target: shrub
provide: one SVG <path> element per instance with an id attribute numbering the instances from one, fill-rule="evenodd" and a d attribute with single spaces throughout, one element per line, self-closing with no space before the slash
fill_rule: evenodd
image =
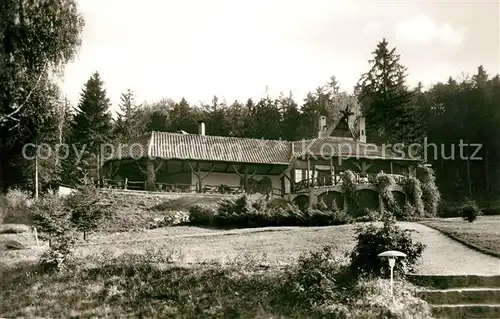
<path id="1" fill-rule="evenodd" d="M 63 269 L 72 260 L 73 254 L 72 250 L 74 246 L 75 242 L 75 236 L 70 232 L 66 232 L 55 237 L 53 242 L 49 250 L 43 253 L 40 258 L 39 263 L 44 270 L 49 271 L 59 271 Z"/>
<path id="2" fill-rule="evenodd" d="M 363 292 L 361 298 L 352 304 L 350 314 L 351 318 L 402 318 L 424 319 L 433 318 L 429 304 L 416 296 L 416 287 L 404 281 L 394 281 L 394 296 L 390 295 L 390 285 L 389 280 L 377 279 L 365 282 L 360 282 L 358 289 Z"/>
<path id="3" fill-rule="evenodd" d="M 0 222 L 7 223 L 20 224 L 24 224 L 31 225 L 33 219 L 33 215 L 31 211 L 31 208 L 33 204 L 33 200 L 32 200 L 27 192 L 17 189 L 11 189 L 4 195 L 0 195 Z"/>
<path id="4" fill-rule="evenodd" d="M 18 208 L 23 207 L 25 206 L 30 207 L 33 201 L 32 200 L 30 194 L 22 190 L 18 189 L 10 189 L 5 196 L 6 201 L 7 205 L 11 208 Z"/>
<path id="5" fill-rule="evenodd" d="M 242 215 L 254 212 L 255 209 L 251 200 L 246 193 L 245 195 L 239 197 L 235 200 L 231 198 L 229 199 L 224 199 L 219 202 L 218 213 L 220 215 L 226 216 L 237 215 Z"/>
<path id="6" fill-rule="evenodd" d="M 326 203 L 325 203 L 323 199 L 320 199 L 318 203 L 313 205 L 313 208 L 317 210 L 323 211 L 327 211 L 328 209 L 328 207 Z"/>
<path id="7" fill-rule="evenodd" d="M 86 184 L 78 189 L 78 190 L 67 197 L 66 202 L 67 208 L 71 215 L 71 221 L 77 230 L 82 231 L 84 239 L 87 239 L 87 234 L 92 231 L 98 228 L 99 223 L 104 217 L 108 217 L 111 214 L 110 205 L 105 205 L 100 199 L 96 189 L 93 184 Z"/>
<path id="8" fill-rule="evenodd" d="M 439 217 L 445 218 L 460 217 L 461 215 L 461 207 L 460 207 L 455 204 L 447 202 L 441 202 L 438 206 L 438 213 Z"/>
<path id="9" fill-rule="evenodd" d="M 217 213 L 217 209 L 214 205 L 202 204 L 195 204 L 190 207 L 189 212 L 189 222 L 199 225 L 212 225 L 214 217 Z"/>
<path id="10" fill-rule="evenodd" d="M 50 245 L 52 245 L 52 238 L 63 235 L 65 233 L 70 230 L 71 226 L 70 219 L 70 215 L 68 212 L 62 199 L 56 195 L 46 194 L 37 201 L 33 207 L 34 213 L 33 222 L 39 231 L 39 235 L 42 240 L 48 240 Z"/>
<path id="11" fill-rule="evenodd" d="M 337 256 L 331 246 L 325 246 L 320 250 L 307 253 L 300 256 L 296 265 L 295 265 L 285 273 L 285 280 L 282 288 L 283 290 L 281 297 L 284 301 L 296 305 L 301 305 L 306 309 L 310 310 L 315 308 L 328 301 L 334 300 L 338 299 L 340 291 L 336 284 L 336 277 L 346 268 L 348 264 L 347 260 Z"/>
<path id="12" fill-rule="evenodd" d="M 351 269 L 356 276 L 361 277 L 375 277 L 387 272 L 388 268 L 387 261 L 379 257 L 378 254 L 388 250 L 397 250 L 406 254 L 405 262 L 408 272 L 414 272 L 414 268 L 425 247 L 422 243 L 413 241 L 411 234 L 414 231 L 408 230 L 404 230 L 397 226 L 393 218 L 385 218 L 383 227 L 379 228 L 372 224 L 365 227 L 359 227 L 356 231 L 356 237 L 357 243 L 350 255 L 351 259 Z M 397 262 L 394 271 L 395 275 L 403 275 L 405 272 L 402 262 Z"/>
<path id="13" fill-rule="evenodd" d="M 349 224 L 354 222 L 354 218 L 347 212 L 343 210 L 339 210 L 337 211 L 333 210 L 331 211 L 327 211 L 325 215 L 326 215 L 326 218 L 325 225 L 342 225 Z"/>
<path id="14" fill-rule="evenodd" d="M 253 202 L 248 196 L 244 195 L 236 199 L 229 198 L 219 201 L 217 208 L 210 205 L 198 204 L 192 206 L 190 210 L 190 222 L 199 225 L 209 225 L 217 227 L 231 228 L 238 227 L 259 227 L 282 226 L 315 226 L 340 225 L 353 222 L 353 218 L 343 211 L 338 211 L 329 209 L 325 209 L 325 204 L 320 207 L 326 210 L 312 209 L 307 209 L 303 212 L 297 205 L 288 202 L 277 205 L 271 205 L 266 201 L 259 200 Z"/>
<path id="15" fill-rule="evenodd" d="M 355 220 L 358 222 L 375 222 L 380 220 L 381 218 L 381 213 L 376 210 L 371 210 L 367 208 L 365 208 L 365 213 L 361 216 L 357 217 Z"/>
<path id="16" fill-rule="evenodd" d="M 461 215 L 462 219 L 471 223 L 475 221 L 476 220 L 478 216 L 482 215 L 482 213 L 475 201 L 467 201 L 463 206 L 461 209 Z"/>

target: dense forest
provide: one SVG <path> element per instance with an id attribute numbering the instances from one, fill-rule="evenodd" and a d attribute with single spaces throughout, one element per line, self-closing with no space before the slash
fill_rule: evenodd
<path id="1" fill-rule="evenodd" d="M 32 189 L 34 162 L 26 159 L 24 146 L 28 143 L 64 144 L 77 146 L 86 145 L 85 158 L 95 157 L 102 142 L 127 142 L 131 137 L 153 131 L 177 132 L 181 130 L 192 133 L 197 133 L 197 122 L 202 119 L 206 124 L 206 134 L 212 135 L 291 140 L 314 138 L 317 134 L 317 122 L 320 114 L 333 118 L 347 107 L 356 115 L 363 114 L 366 118 L 368 143 L 419 143 L 429 148 L 419 150 L 436 171 L 437 182 L 445 200 L 462 200 L 467 197 L 484 200 L 498 200 L 500 188 L 500 75 L 489 75 L 481 65 L 474 74 L 457 79 L 450 77 L 425 90 L 421 84 L 411 88 L 407 83 L 408 70 L 402 65 L 396 49 L 383 39 L 375 46 L 370 63 L 371 67 L 362 75 L 352 93 L 341 90 L 340 81 L 333 76 L 307 95 L 303 101 L 295 99 L 292 92 L 275 97 L 263 96 L 259 101 L 253 100 L 227 102 L 214 96 L 211 105 L 195 105 L 184 99 L 176 101 L 166 98 L 162 100 L 138 105 L 134 98 L 133 88 L 123 93 L 116 120 L 112 117 L 104 80 L 97 71 L 91 75 L 83 87 L 79 104 L 72 106 L 62 98 L 63 94 L 54 82 L 52 75 L 74 56 L 79 49 L 83 20 L 76 10 L 74 2 L 51 0 L 37 8 L 7 8 L 1 13 L 3 21 L 8 21 L 0 29 L 6 40 L 0 46 L 0 80 L 4 85 L 0 89 L 0 189 L 18 186 Z M 88 161 L 76 166 L 71 158 L 62 161 L 53 154 L 45 159 L 40 159 L 40 181 L 44 186 L 57 183 L 74 184 Z M 50 21 L 40 20 L 24 24 L 22 19 L 41 12 L 58 21 L 49 28 L 45 28 Z M 472 144 L 462 150 L 465 156 L 461 156 L 460 143 Z"/>

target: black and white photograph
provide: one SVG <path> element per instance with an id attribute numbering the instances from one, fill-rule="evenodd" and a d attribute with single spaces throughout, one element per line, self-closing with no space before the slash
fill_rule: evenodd
<path id="1" fill-rule="evenodd" d="M 240 318 L 439 319 L 500 318 L 500 2 L 496 0 L 251 0 L 142 0 L 0 0 L 0 318 Z"/>

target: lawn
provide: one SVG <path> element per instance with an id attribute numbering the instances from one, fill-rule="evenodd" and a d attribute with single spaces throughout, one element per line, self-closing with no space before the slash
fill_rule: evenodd
<path id="1" fill-rule="evenodd" d="M 264 265 L 273 266 L 293 263 L 302 253 L 321 248 L 326 245 L 333 245 L 338 252 L 342 253 L 353 247 L 355 236 L 355 225 L 349 225 L 325 227 L 273 227 L 253 229 L 242 229 L 227 231 L 185 226 L 169 227 L 142 231 L 107 234 L 92 234 L 87 243 L 80 243 L 75 250 L 75 255 L 87 263 L 94 259 L 111 258 L 126 254 L 148 254 L 154 251 L 154 254 L 171 257 L 176 264 L 185 265 L 215 261 L 223 263 L 230 262 L 238 259 L 251 257 L 255 261 Z M 35 249 L 16 251 L 4 251 L 0 257 L 0 265 L 7 266 L 12 266 L 17 263 L 28 260 L 35 261 L 44 249 Z M 33 247 L 36 243 L 26 234 L 22 234 L 22 242 Z M 10 239 L 21 239 L 20 235 L 9 235 Z"/>
<path id="2" fill-rule="evenodd" d="M 226 231 L 184 226 L 112 234 L 100 233 L 91 235 L 87 243 L 80 242 L 75 249 L 76 259 L 69 262 L 69 272 L 47 273 L 28 264 L 39 257 L 44 248 L 0 252 L 0 317 L 97 317 L 198 318 L 265 318 L 344 317 L 347 313 L 353 318 L 390 317 L 385 311 L 411 313 L 417 312 L 424 318 L 430 318 L 430 309 L 426 303 L 413 296 L 414 289 L 403 282 L 396 282 L 396 306 L 385 301 L 390 300 L 388 280 L 360 282 L 370 288 L 354 291 L 338 286 L 342 266 L 347 260 L 340 255 L 355 245 L 355 225 L 321 227 L 278 227 L 241 229 Z M 302 254 L 321 249 L 326 245 L 333 245 L 332 254 L 321 254 L 296 263 Z M 29 233 L 1 235 L 24 243 L 31 246 L 35 244 Z"/>
<path id="3" fill-rule="evenodd" d="M 500 257 L 500 216 L 480 216 L 477 220 L 472 223 L 464 221 L 460 218 L 450 218 L 444 219 L 423 221 L 421 223 L 436 229 L 448 236 L 469 246 L 485 253 L 498 257 Z"/>

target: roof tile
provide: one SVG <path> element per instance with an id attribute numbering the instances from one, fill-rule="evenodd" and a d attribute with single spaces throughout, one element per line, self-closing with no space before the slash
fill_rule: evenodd
<path id="1" fill-rule="evenodd" d="M 121 153 L 117 152 L 109 159 L 129 158 L 138 159 L 144 157 L 151 157 L 167 159 L 182 159 L 244 163 L 273 164 L 288 165 L 292 158 L 292 152 L 294 157 L 300 157 L 308 153 L 315 156 L 322 156 L 327 158 L 341 156 L 346 157 L 391 159 L 404 159 L 390 150 L 374 144 L 361 143 L 351 138 L 333 137 L 324 137 L 307 140 L 290 142 L 286 141 L 204 135 L 161 132 L 152 132 L 146 135 L 135 138 L 121 148 Z"/>

